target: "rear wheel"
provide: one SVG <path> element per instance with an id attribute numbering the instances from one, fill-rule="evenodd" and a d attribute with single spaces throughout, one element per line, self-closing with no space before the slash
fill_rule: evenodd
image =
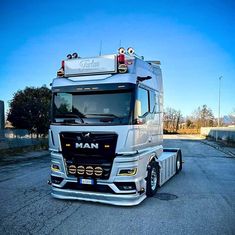
<path id="1" fill-rule="evenodd" d="M 176 174 L 179 173 L 182 169 L 182 155 L 181 150 L 179 150 L 177 151 L 176 164 Z"/>
<path id="2" fill-rule="evenodd" d="M 156 192 L 158 188 L 159 173 L 158 169 L 158 165 L 155 161 L 151 161 L 148 168 L 147 183 L 146 195 L 149 197 L 153 196 Z"/>

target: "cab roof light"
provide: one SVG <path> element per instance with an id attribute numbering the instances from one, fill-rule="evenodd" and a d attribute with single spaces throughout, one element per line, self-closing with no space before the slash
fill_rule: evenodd
<path id="1" fill-rule="evenodd" d="M 61 69 L 65 70 L 64 69 L 64 65 L 65 63 L 63 59 L 61 62 Z"/>
<path id="2" fill-rule="evenodd" d="M 72 55 L 73 60 L 74 59 L 78 58 L 78 55 L 75 51 Z"/>
<path id="3" fill-rule="evenodd" d="M 118 63 L 121 64 L 125 64 L 125 55 L 123 54 L 119 54 L 118 57 Z"/>
<path id="4" fill-rule="evenodd" d="M 118 53 L 121 54 L 125 54 L 125 49 L 122 47 L 121 46 L 118 50 Z"/>
<path id="5" fill-rule="evenodd" d="M 72 55 L 70 54 L 68 54 L 67 57 L 67 59 L 72 59 Z"/>
<path id="6" fill-rule="evenodd" d="M 124 64 L 125 62 L 125 49 L 122 47 L 121 46 L 118 50 L 118 63 L 120 64 Z"/>
<path id="7" fill-rule="evenodd" d="M 134 56 L 135 54 L 135 52 L 133 48 L 131 47 L 130 46 L 127 50 L 127 51 L 130 56 Z"/>
<path id="8" fill-rule="evenodd" d="M 128 69 L 127 65 L 124 63 L 126 62 L 125 59 L 125 49 L 122 47 L 121 46 L 118 50 L 118 54 L 119 53 L 117 58 L 118 62 L 118 72 L 121 73 L 126 73 Z"/>
<path id="9" fill-rule="evenodd" d="M 58 70 L 57 75 L 59 77 L 63 77 L 64 75 L 64 60 L 62 60 L 61 64 L 61 68 Z"/>
<path id="10" fill-rule="evenodd" d="M 120 64 L 119 64 L 118 68 L 118 72 L 121 73 L 126 73 L 128 69 L 127 65 L 124 63 Z"/>

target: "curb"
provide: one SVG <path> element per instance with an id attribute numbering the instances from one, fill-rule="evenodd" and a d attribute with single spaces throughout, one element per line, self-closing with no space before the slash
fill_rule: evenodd
<path id="1" fill-rule="evenodd" d="M 214 143 L 209 143 L 209 142 L 204 140 L 200 140 L 201 143 L 202 141 L 202 143 L 210 146 L 228 155 L 232 158 L 235 158 L 235 153 L 232 152 L 223 148 L 224 147 L 221 147 Z"/>

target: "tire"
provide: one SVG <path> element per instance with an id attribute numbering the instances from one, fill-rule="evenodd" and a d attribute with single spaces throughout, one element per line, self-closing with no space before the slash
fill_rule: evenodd
<path id="1" fill-rule="evenodd" d="M 181 150 L 179 150 L 177 151 L 176 164 L 176 174 L 178 174 L 182 169 L 182 155 Z"/>
<path id="2" fill-rule="evenodd" d="M 159 178 L 159 170 L 158 165 L 155 161 L 151 161 L 148 167 L 148 171 L 146 187 L 146 194 L 149 198 L 150 197 L 154 196 L 158 188 Z"/>

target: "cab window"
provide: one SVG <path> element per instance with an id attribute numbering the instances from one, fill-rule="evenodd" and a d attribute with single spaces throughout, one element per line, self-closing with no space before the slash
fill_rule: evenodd
<path id="1" fill-rule="evenodd" d="M 151 113 L 155 113 L 157 111 L 156 108 L 156 96 L 154 92 L 153 91 L 149 91 L 149 95 L 150 105 L 150 111 Z"/>
<path id="2" fill-rule="evenodd" d="M 146 89 L 140 88 L 138 90 L 137 105 L 136 104 L 137 108 L 137 113 L 139 117 L 143 116 L 149 112 L 149 104 L 148 91 Z"/>

